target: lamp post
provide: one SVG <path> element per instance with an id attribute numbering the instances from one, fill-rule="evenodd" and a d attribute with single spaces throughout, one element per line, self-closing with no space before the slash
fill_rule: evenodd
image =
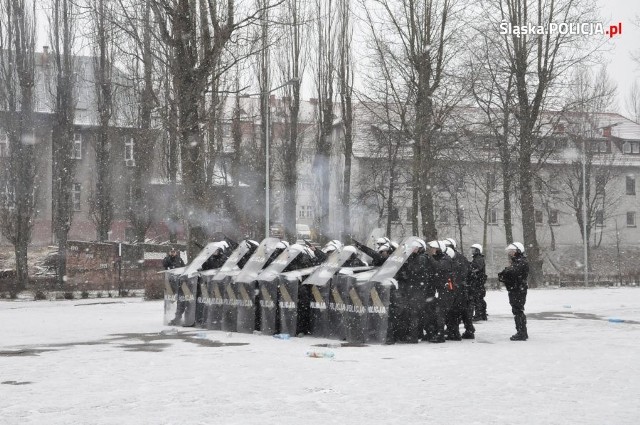
<path id="1" fill-rule="evenodd" d="M 270 237 L 270 154 L 269 146 L 270 142 L 270 117 L 271 113 L 270 100 L 271 99 L 267 98 L 267 110 L 265 128 L 266 133 L 265 144 L 265 238 Z M 268 95 L 281 88 L 295 84 L 300 80 L 297 78 L 293 78 L 277 87 L 262 93 L 262 95 Z"/>
<path id="2" fill-rule="evenodd" d="M 584 272 L 584 283 L 585 287 L 588 286 L 588 249 L 587 226 L 587 209 L 586 186 L 586 141 L 584 137 L 582 139 L 582 146 L 583 150 L 582 155 L 582 183 L 583 187 L 582 194 L 582 205 L 583 227 L 583 238 Z"/>

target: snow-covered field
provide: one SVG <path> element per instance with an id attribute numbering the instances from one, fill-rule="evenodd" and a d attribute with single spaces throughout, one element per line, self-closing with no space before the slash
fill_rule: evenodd
<path id="1" fill-rule="evenodd" d="M 490 291 L 487 296 L 490 319 L 477 325 L 477 340 L 436 344 L 323 348 L 315 346 L 330 341 L 307 337 L 282 340 L 270 337 L 181 328 L 162 327 L 162 304 L 137 299 L 21 302 L 0 302 L 0 424 L 12 424 L 468 424 L 639 424 L 640 416 L 640 288 L 601 288 L 530 290 L 527 305 L 530 341 L 509 342 L 514 327 L 505 291 Z M 334 358 L 309 358 L 308 350 L 332 350 Z"/>

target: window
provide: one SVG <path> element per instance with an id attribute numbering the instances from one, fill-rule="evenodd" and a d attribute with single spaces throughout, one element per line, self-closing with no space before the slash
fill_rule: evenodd
<path id="1" fill-rule="evenodd" d="M 636 213 L 634 212 L 627 212 L 626 216 L 627 218 L 627 227 L 636 227 Z"/>
<path id="2" fill-rule="evenodd" d="M 231 137 L 231 133 L 232 127 L 230 123 L 226 123 L 222 125 L 222 134 L 224 138 L 229 138 Z"/>
<path id="3" fill-rule="evenodd" d="M 312 218 L 313 216 L 312 211 L 312 207 L 307 205 L 307 206 L 302 205 L 304 206 L 299 206 L 298 214 L 298 218 Z"/>
<path id="4" fill-rule="evenodd" d="M 623 152 L 626 154 L 636 154 L 640 153 L 640 142 L 625 142 L 623 145 Z"/>
<path id="5" fill-rule="evenodd" d="M 9 155 L 9 145 L 8 136 L 6 132 L 4 130 L 0 129 L 0 157 L 8 157 Z"/>
<path id="6" fill-rule="evenodd" d="M 396 207 L 392 207 L 390 213 L 390 218 L 392 222 L 398 222 L 400 221 L 399 212 L 398 208 Z"/>
<path id="7" fill-rule="evenodd" d="M 543 224 L 543 212 L 540 210 L 535 210 L 534 212 L 534 216 L 535 224 Z"/>
<path id="8" fill-rule="evenodd" d="M 489 212 L 488 220 L 488 224 L 493 225 L 497 225 L 498 223 L 498 214 L 497 209 L 491 209 Z"/>
<path id="9" fill-rule="evenodd" d="M 604 211 L 602 210 L 597 210 L 595 216 L 595 225 L 600 227 L 604 226 Z"/>
<path id="10" fill-rule="evenodd" d="M 8 209 L 13 209 L 15 206 L 15 193 L 12 187 L 7 184 L 3 185 L 5 186 L 0 186 L 0 207 Z"/>
<path id="11" fill-rule="evenodd" d="M 558 225 L 559 223 L 559 213 L 557 209 L 553 209 L 549 210 L 549 224 L 552 225 Z"/>
<path id="12" fill-rule="evenodd" d="M 610 143 L 607 139 L 602 141 L 596 141 L 592 142 L 592 150 L 598 153 L 610 153 L 611 151 L 610 147 Z"/>
<path id="13" fill-rule="evenodd" d="M 74 133 L 73 138 L 73 144 L 72 148 L 71 157 L 73 159 L 82 159 L 82 135 L 77 133 Z"/>
<path id="14" fill-rule="evenodd" d="M 487 176 L 487 189 L 490 191 L 495 191 L 497 188 L 497 178 L 495 173 L 488 173 Z"/>
<path id="15" fill-rule="evenodd" d="M 79 183 L 73 183 L 72 186 L 72 197 L 73 211 L 81 211 L 81 184 Z"/>
<path id="16" fill-rule="evenodd" d="M 407 207 L 406 210 L 406 220 L 409 222 L 411 222 L 413 217 L 413 211 L 412 207 Z"/>
<path id="17" fill-rule="evenodd" d="M 127 166 L 133 166 L 135 165 L 134 154 L 134 142 L 133 138 L 130 138 L 125 141 L 125 145 L 124 158 Z"/>
<path id="18" fill-rule="evenodd" d="M 626 176 L 626 194 L 629 195 L 636 195 L 635 182 L 635 177 L 633 176 Z"/>

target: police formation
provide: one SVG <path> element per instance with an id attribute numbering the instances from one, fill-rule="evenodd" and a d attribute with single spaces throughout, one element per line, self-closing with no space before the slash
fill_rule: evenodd
<path id="1" fill-rule="evenodd" d="M 399 243 L 372 235 L 364 244 L 353 239 L 351 246 L 334 239 L 321 248 L 306 241 L 302 244 L 290 244 L 277 238 L 266 238 L 261 243 L 247 239 L 237 243 L 228 239 L 210 243 L 186 266 L 174 250 L 165 259 L 165 324 L 199 327 L 230 332 L 259 333 L 269 335 L 307 335 L 344 340 L 355 343 L 417 343 L 421 341 L 436 343 L 476 338 L 474 322 L 487 320 L 485 263 L 481 244 L 471 245 L 471 261 L 459 250 L 454 238 L 426 243 L 421 238 L 409 237 Z M 528 265 L 523 244 L 516 242 L 506 247 L 511 264 L 497 275 L 507 289 L 517 331 L 510 340 L 523 342 L 528 338 L 524 308 L 526 302 Z"/>

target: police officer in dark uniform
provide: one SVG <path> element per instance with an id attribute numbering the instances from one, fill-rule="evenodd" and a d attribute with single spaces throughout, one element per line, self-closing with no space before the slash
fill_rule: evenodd
<path id="1" fill-rule="evenodd" d="M 423 336 L 423 330 L 424 312 L 426 308 L 426 284 L 427 278 L 426 274 L 427 270 L 426 245 L 423 240 L 417 240 L 416 245 L 412 247 L 412 252 L 396 275 L 400 294 L 399 313 L 400 326 L 397 327 L 396 340 L 400 340 L 408 343 L 417 343 Z"/>
<path id="2" fill-rule="evenodd" d="M 499 281 L 503 283 L 508 291 L 509 301 L 511 306 L 517 332 L 510 339 L 513 341 L 526 341 L 528 337 L 526 316 L 524 312 L 528 287 L 527 281 L 529 269 L 528 261 L 525 255 L 525 250 L 523 244 L 519 242 L 515 242 L 507 246 L 506 250 L 510 260 L 510 265 L 498 274 Z"/>
<path id="3" fill-rule="evenodd" d="M 474 312 L 473 317 L 473 321 L 487 321 L 487 307 L 485 299 L 486 291 L 485 285 L 487 277 L 486 273 L 485 262 L 482 245 L 478 244 L 473 244 L 471 247 L 472 256 L 469 286 L 471 293 L 471 310 Z"/>
<path id="4" fill-rule="evenodd" d="M 215 252 L 202 264 L 201 269 L 204 270 L 208 270 L 221 268 L 229 257 L 228 251 L 229 246 L 228 242 L 221 242 L 221 247 L 217 248 Z"/>
<path id="5" fill-rule="evenodd" d="M 432 241 L 428 243 L 429 249 L 429 256 L 427 259 L 429 266 L 427 270 L 427 287 L 425 315 L 425 331 L 428 341 L 434 343 L 445 343 L 445 338 L 444 328 L 446 316 L 453 302 L 453 294 L 449 288 L 452 282 L 453 276 L 453 266 L 450 257 L 445 254 L 446 247 L 442 241 Z"/>
<path id="6" fill-rule="evenodd" d="M 454 271 L 454 287 L 453 291 L 455 295 L 452 307 L 449 313 L 447 323 L 447 338 L 452 340 L 471 339 L 475 339 L 475 328 L 472 321 L 472 313 L 470 310 L 470 303 L 468 279 L 470 271 L 470 265 L 464 254 L 457 250 L 457 245 L 454 239 L 448 238 L 444 240 L 447 247 L 447 253 L 451 254 Z M 459 324 L 461 320 L 464 325 L 465 331 L 461 336 L 459 330 Z"/>
<path id="7" fill-rule="evenodd" d="M 168 270 L 186 266 L 185 265 L 184 262 L 178 254 L 177 248 L 172 247 L 169 252 L 167 256 L 163 259 L 163 269 Z"/>
<path id="8" fill-rule="evenodd" d="M 354 244 L 358 249 L 372 258 L 372 265 L 376 267 L 383 265 L 386 260 L 395 250 L 398 246 L 398 244 L 385 237 L 379 238 L 375 241 L 376 249 L 375 250 L 353 239 Z"/>
<path id="9" fill-rule="evenodd" d="M 172 289 L 178 296 L 177 298 L 176 311 L 175 317 L 168 324 L 172 326 L 180 324 L 182 316 L 187 306 L 187 302 L 179 299 L 182 292 L 180 282 L 176 280 L 171 283 Z M 163 260 L 163 269 L 168 270 L 183 267 L 186 265 L 178 253 L 178 250 L 174 247 L 172 247 L 167 256 Z"/>

